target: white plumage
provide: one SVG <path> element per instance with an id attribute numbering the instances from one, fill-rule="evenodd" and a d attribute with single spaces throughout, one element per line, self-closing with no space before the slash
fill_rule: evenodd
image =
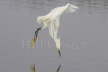
<path id="1" fill-rule="evenodd" d="M 42 30 L 43 29 L 48 28 L 49 29 L 49 33 L 52 39 L 54 39 L 57 49 L 58 50 L 60 51 L 60 38 L 57 37 L 58 31 L 60 25 L 60 21 L 59 23 L 61 15 L 63 15 L 65 13 L 71 13 L 75 12 L 78 8 L 78 7 L 69 3 L 68 2 L 65 6 L 57 7 L 51 10 L 47 15 L 43 16 L 41 16 L 37 17 L 37 21 L 39 24 L 43 24 Z"/>

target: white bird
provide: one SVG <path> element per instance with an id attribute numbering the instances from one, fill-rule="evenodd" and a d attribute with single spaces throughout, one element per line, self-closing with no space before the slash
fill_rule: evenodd
<path id="1" fill-rule="evenodd" d="M 56 46 L 57 49 L 60 56 L 61 56 L 60 49 L 60 38 L 57 37 L 58 31 L 60 24 L 60 17 L 65 13 L 71 13 L 75 12 L 78 8 L 78 7 L 69 3 L 68 2 L 65 6 L 57 7 L 51 10 L 47 15 L 43 16 L 41 16 L 37 17 L 37 21 L 39 24 L 43 24 L 42 30 L 48 28 L 49 29 L 49 33 L 52 39 L 54 39 Z"/>

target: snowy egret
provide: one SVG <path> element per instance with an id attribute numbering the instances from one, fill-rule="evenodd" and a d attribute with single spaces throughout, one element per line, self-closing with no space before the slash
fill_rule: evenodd
<path id="1" fill-rule="evenodd" d="M 68 2 L 65 6 L 57 7 L 51 10 L 47 15 L 43 16 L 41 16 L 37 17 L 37 21 L 39 24 L 43 24 L 42 30 L 48 28 L 49 29 L 49 33 L 51 37 L 54 41 L 56 45 L 56 47 L 60 56 L 61 56 L 60 47 L 61 46 L 60 43 L 60 38 L 57 37 L 58 32 L 60 24 L 60 17 L 65 13 L 71 13 L 75 12 L 78 8 L 78 7 L 69 3 Z"/>

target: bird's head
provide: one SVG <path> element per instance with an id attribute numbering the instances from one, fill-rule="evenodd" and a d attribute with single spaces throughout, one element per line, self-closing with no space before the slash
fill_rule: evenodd
<path id="1" fill-rule="evenodd" d="M 68 3 L 65 5 L 68 7 L 68 11 L 71 12 L 75 12 L 78 8 L 78 7 L 72 4 Z"/>

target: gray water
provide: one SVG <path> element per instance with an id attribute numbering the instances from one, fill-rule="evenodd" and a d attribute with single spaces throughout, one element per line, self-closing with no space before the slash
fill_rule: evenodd
<path id="1" fill-rule="evenodd" d="M 39 72 L 56 72 L 57 67 L 61 64 L 63 65 L 60 72 L 108 72 L 108 19 L 108 1 L 96 0 L 46 0 L 0 0 L 0 72 L 30 72 L 30 65 L 32 64 L 36 64 L 37 68 L 38 68 Z M 69 2 L 78 6 L 79 6 L 79 11 L 78 9 L 75 13 L 71 14 L 64 15 L 61 19 L 61 25 L 59 33 L 59 35 L 61 38 L 61 42 L 62 46 L 61 49 L 62 57 L 59 57 L 57 52 L 56 49 L 54 42 L 49 35 L 47 29 L 39 33 L 39 40 L 38 40 L 36 48 L 30 48 L 29 43 L 34 34 L 34 30 L 39 27 L 41 26 L 36 22 L 36 18 L 39 16 L 47 14 L 52 8 L 63 5 L 68 2 Z"/>

